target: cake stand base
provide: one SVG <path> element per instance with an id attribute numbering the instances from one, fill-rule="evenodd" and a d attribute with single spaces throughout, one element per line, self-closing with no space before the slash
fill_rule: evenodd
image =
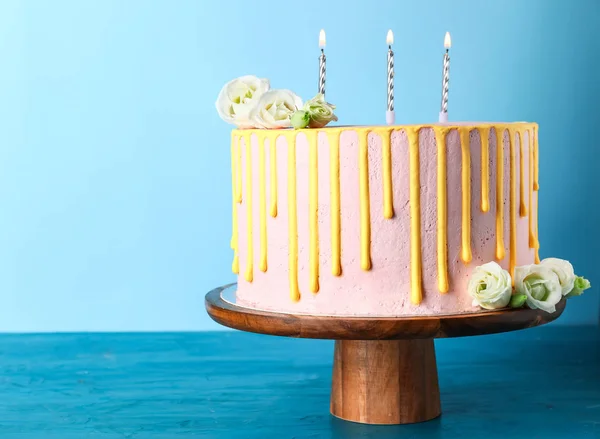
<path id="1" fill-rule="evenodd" d="M 224 299 L 221 294 L 233 285 L 227 285 L 213 290 L 206 295 L 206 309 L 213 320 L 228 327 L 251 332 L 292 337 L 326 339 L 335 340 L 332 386 L 330 409 L 333 415 L 344 420 L 369 424 L 405 424 L 425 421 L 438 417 L 441 413 L 440 398 L 434 344 L 434 338 L 455 337 L 488 334 L 517 330 L 541 325 L 553 321 L 563 313 L 566 303 L 564 299 L 556 306 L 556 312 L 549 314 L 541 310 L 521 309 L 513 310 L 509 309 L 443 316 L 386 317 L 353 317 L 278 313 L 239 306 Z"/>
<path id="2" fill-rule="evenodd" d="M 335 341 L 332 388 L 330 409 L 333 415 L 344 420 L 370 424 L 402 424 L 426 421 L 439 416 L 441 411 L 434 343 L 433 339 L 415 340 L 385 340 L 381 341 L 349 340 Z"/>

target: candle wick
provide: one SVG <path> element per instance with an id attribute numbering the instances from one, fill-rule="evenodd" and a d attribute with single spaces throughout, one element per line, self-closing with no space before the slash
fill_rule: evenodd
<path id="1" fill-rule="evenodd" d="M 391 49 L 391 45 L 388 46 L 390 51 L 391 51 L 392 47 Z"/>
<path id="2" fill-rule="evenodd" d="M 325 49 L 321 48 L 321 53 L 324 54 L 324 50 Z"/>
<path id="3" fill-rule="evenodd" d="M 447 47 L 446 52 L 447 55 L 449 53 L 449 49 Z"/>

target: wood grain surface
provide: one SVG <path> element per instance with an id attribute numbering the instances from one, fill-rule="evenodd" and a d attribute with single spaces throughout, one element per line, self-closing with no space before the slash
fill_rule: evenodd
<path id="1" fill-rule="evenodd" d="M 339 418 L 356 422 L 371 424 L 403 424 L 427 421 L 440 415 L 441 411 L 434 345 L 433 339 L 413 340 L 356 341 L 344 340 L 335 342 L 331 400 L 330 409 L 332 414 Z"/>
<path id="2" fill-rule="evenodd" d="M 343 317 L 317 316 L 260 311 L 238 306 L 224 300 L 220 295 L 230 284 L 213 290 L 206 295 L 205 304 L 207 311 L 212 319 L 225 326 L 244 331 L 291 337 L 343 340 L 385 340 L 442 338 L 489 334 L 519 330 L 549 323 L 559 317 L 565 309 L 566 299 L 560 302 L 555 313 L 549 314 L 544 311 L 527 309 L 510 309 L 444 316 L 386 317 Z"/>

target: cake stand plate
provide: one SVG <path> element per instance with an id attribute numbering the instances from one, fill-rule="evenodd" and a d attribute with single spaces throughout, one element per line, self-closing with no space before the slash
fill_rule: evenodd
<path id="1" fill-rule="evenodd" d="M 438 417 L 441 413 L 440 397 L 433 339 L 499 333 L 529 328 L 551 322 L 562 314 L 566 303 L 564 299 L 556 306 L 556 312 L 549 314 L 543 311 L 527 309 L 511 309 L 439 316 L 387 317 L 328 316 L 272 312 L 240 306 L 222 297 L 234 285 L 227 285 L 213 290 L 206 295 L 205 303 L 209 316 L 218 323 L 238 330 L 273 335 L 301 338 L 335 339 L 332 387 L 330 410 L 334 416 L 351 421 L 370 424 L 402 424 L 426 421 Z"/>

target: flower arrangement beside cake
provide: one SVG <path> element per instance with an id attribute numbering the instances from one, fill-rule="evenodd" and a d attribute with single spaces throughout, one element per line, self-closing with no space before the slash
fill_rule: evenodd
<path id="1" fill-rule="evenodd" d="M 591 286 L 588 280 L 580 276 L 576 276 L 572 266 L 568 261 L 555 258 L 547 258 L 537 264 L 515 267 L 514 292 L 510 274 L 494 261 L 475 268 L 468 283 L 468 292 L 473 298 L 473 305 L 488 309 L 496 309 L 508 307 L 519 308 L 525 305 L 533 309 L 539 309 L 551 313 L 556 311 L 555 307 L 562 298 L 578 296 Z"/>
<path id="2" fill-rule="evenodd" d="M 260 79 L 254 76 L 244 76 L 235 79 L 226 84 L 219 94 L 216 105 L 218 113 L 223 120 L 233 124 L 240 128 L 263 128 L 268 129 L 293 127 L 298 129 L 307 127 L 314 128 L 322 128 L 330 122 L 339 120 L 334 114 L 335 106 L 326 102 L 323 94 L 318 94 L 303 105 L 302 99 L 290 90 L 284 89 L 270 89 L 270 82 L 266 79 Z"/>
<path id="3" fill-rule="evenodd" d="M 326 127 L 335 120 L 335 106 L 326 102 L 321 92 L 304 104 L 301 98 L 288 89 L 270 89 L 269 80 L 245 75 L 224 85 L 215 104 L 222 119 L 238 127 L 232 133 L 232 247 L 234 254 L 232 269 L 238 275 L 237 303 L 254 308 L 291 313 L 388 316 L 441 315 L 493 309 L 527 307 L 552 313 L 560 299 L 577 296 L 590 287 L 589 281 L 576 275 L 570 262 L 554 258 L 539 260 L 538 214 L 538 164 L 537 123 L 440 123 L 420 125 Z"/>

